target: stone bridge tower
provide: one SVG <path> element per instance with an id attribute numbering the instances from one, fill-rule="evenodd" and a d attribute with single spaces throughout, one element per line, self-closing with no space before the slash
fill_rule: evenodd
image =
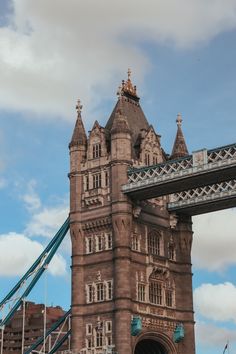
<path id="1" fill-rule="evenodd" d="M 164 162 L 169 158 L 161 148 L 160 137 L 148 122 L 142 110 L 136 91 L 136 87 L 132 84 L 129 71 L 127 80 L 123 81 L 118 93 L 118 100 L 104 128 L 96 121 L 87 137 L 82 120 L 80 101 L 77 106 L 77 119 L 70 145 L 70 208 L 72 251 L 72 348 L 75 352 L 93 348 L 92 353 L 104 353 L 103 349 L 114 346 L 114 351 L 120 354 L 194 354 L 194 328 L 192 294 L 191 251 L 192 237 L 191 219 L 183 215 L 172 215 L 166 210 L 167 197 L 149 200 L 131 200 L 121 192 L 121 186 L 127 183 L 127 170 L 132 167 L 139 167 Z M 188 154 L 181 127 L 182 117 L 178 115 L 177 121 L 178 129 L 172 153 L 174 159 Z M 136 336 L 131 335 L 131 322 L 134 317 L 140 317 L 142 324 L 142 331 Z M 178 344 L 173 341 L 173 334 L 179 323 L 183 324 L 185 336 Z"/>

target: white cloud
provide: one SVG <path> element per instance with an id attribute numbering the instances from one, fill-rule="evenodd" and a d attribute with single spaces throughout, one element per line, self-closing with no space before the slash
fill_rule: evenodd
<path id="1" fill-rule="evenodd" d="M 5 234 L 0 235 L 0 276 L 11 276 L 22 275 L 32 264 L 40 254 L 44 248 L 38 241 L 34 241 L 28 238 L 25 235 L 12 232 L 11 233 Z M 66 272 L 66 261 L 62 256 L 57 254 L 53 259 L 49 266 L 49 272 L 53 275 L 64 275 Z"/>
<path id="2" fill-rule="evenodd" d="M 193 227 L 194 231 L 192 256 L 195 267 L 212 271 L 222 271 L 232 265 L 236 264 L 235 250 L 236 248 L 236 234 L 235 227 L 236 209 L 229 209 L 218 212 L 201 215 L 193 218 Z"/>
<path id="3" fill-rule="evenodd" d="M 26 234 L 31 237 L 34 236 L 38 236 L 53 237 L 54 235 L 62 225 L 64 221 L 65 221 L 67 217 L 69 212 L 68 207 L 63 204 L 62 206 L 52 207 L 53 208 L 46 207 L 39 211 L 33 214 L 31 219 L 27 225 L 25 231 Z"/>
<path id="4" fill-rule="evenodd" d="M 34 180 L 30 180 L 27 187 L 27 192 L 21 196 L 22 199 L 25 203 L 27 209 L 31 212 L 32 212 L 40 208 L 41 206 L 41 202 L 40 198 L 36 192 L 35 193 L 36 181 Z"/>
<path id="5" fill-rule="evenodd" d="M 5 108 L 19 110 L 27 110 L 39 113 L 56 114 L 68 119 L 74 119 L 73 107 L 78 94 L 85 105 L 90 104 L 91 109 L 95 107 L 101 95 L 105 96 L 119 84 L 114 77 L 123 76 L 129 65 L 135 70 L 136 81 L 140 81 L 147 69 L 148 63 L 147 54 L 141 51 L 138 44 L 144 40 L 167 43 L 183 48 L 188 48 L 198 43 L 207 41 L 220 33 L 236 28 L 236 0 L 223 1 L 217 0 L 162 0 L 130 1 L 121 0 L 116 2 L 107 0 L 93 1 L 71 0 L 67 2 L 63 0 L 39 1 L 26 0 L 18 1 L 14 0 L 14 12 L 11 19 L 11 26 L 0 29 L 0 51 L 1 89 L 0 106 Z"/>
<path id="6" fill-rule="evenodd" d="M 203 284 L 199 287 L 194 290 L 194 302 L 195 310 L 199 313 L 206 318 L 216 321 L 234 321 L 236 324 L 236 286 L 231 283 L 227 282 L 226 283 L 213 285 L 214 284 Z"/>
<path id="7" fill-rule="evenodd" d="M 236 342 L 236 331 L 223 327 L 218 327 L 214 325 L 207 323 L 197 321 L 195 329 L 196 340 L 197 344 L 217 349 L 216 350 L 215 353 L 222 353 L 225 346 L 228 341 L 229 341 L 230 345 L 230 349 L 232 349 L 232 345 Z M 233 351 L 232 354 L 234 353 Z"/>

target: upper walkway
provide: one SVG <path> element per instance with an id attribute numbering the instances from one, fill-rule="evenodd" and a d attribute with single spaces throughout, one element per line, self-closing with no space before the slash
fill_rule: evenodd
<path id="1" fill-rule="evenodd" d="M 211 150 L 203 149 L 192 153 L 192 154 L 180 159 L 167 161 L 167 162 L 147 167 L 130 169 L 128 173 L 128 183 L 122 187 L 124 193 L 137 200 L 141 200 L 153 198 L 165 195 L 171 195 L 168 209 L 177 211 L 181 210 L 192 215 L 204 212 L 222 209 L 236 205 L 236 185 L 235 181 L 236 171 L 236 144 L 232 144 L 225 146 L 216 148 Z"/>

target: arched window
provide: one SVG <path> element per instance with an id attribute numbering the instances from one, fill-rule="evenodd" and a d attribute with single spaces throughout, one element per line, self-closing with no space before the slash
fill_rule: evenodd
<path id="1" fill-rule="evenodd" d="M 148 252 L 153 255 L 160 255 L 161 253 L 161 236 L 158 232 L 154 231 L 153 231 L 149 233 L 148 238 Z"/>

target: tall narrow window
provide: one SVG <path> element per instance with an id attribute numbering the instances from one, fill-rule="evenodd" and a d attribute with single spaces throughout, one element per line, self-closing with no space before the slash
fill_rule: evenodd
<path id="1" fill-rule="evenodd" d="M 106 333 L 110 333 L 112 330 L 112 321 L 106 321 Z"/>
<path id="2" fill-rule="evenodd" d="M 154 304 L 161 305 L 162 305 L 162 287 L 161 283 L 156 282 L 152 281 L 149 286 L 149 301 Z"/>
<path id="3" fill-rule="evenodd" d="M 96 250 L 97 252 L 102 251 L 103 248 L 102 235 L 97 235 L 96 238 Z"/>
<path id="4" fill-rule="evenodd" d="M 93 145 L 93 158 L 97 158 L 101 156 L 101 144 L 99 143 L 97 143 Z"/>
<path id="5" fill-rule="evenodd" d="M 150 157 L 149 153 L 146 153 L 145 156 L 145 165 L 150 165 Z"/>
<path id="6" fill-rule="evenodd" d="M 101 173 L 97 173 L 93 175 L 93 189 L 100 188 L 101 186 Z"/>
<path id="7" fill-rule="evenodd" d="M 112 300 L 113 294 L 113 290 L 112 281 L 107 281 L 107 290 L 106 299 L 108 300 Z"/>
<path id="8" fill-rule="evenodd" d="M 107 346 L 113 345 L 112 344 L 112 339 L 111 335 L 110 335 L 106 337 L 106 341 L 107 343 L 106 342 Z"/>
<path id="9" fill-rule="evenodd" d="M 153 164 L 158 164 L 158 159 L 157 155 L 154 155 L 153 158 Z"/>
<path id="10" fill-rule="evenodd" d="M 108 185 L 108 173 L 109 172 L 105 171 L 105 187 L 109 186 Z"/>
<path id="11" fill-rule="evenodd" d="M 138 283 L 138 301 L 145 302 L 146 298 L 145 293 L 145 284 Z"/>
<path id="12" fill-rule="evenodd" d="M 166 306 L 171 307 L 173 306 L 173 291 L 170 289 L 166 289 L 165 294 L 165 298 Z"/>
<path id="13" fill-rule="evenodd" d="M 85 180 L 84 187 L 85 191 L 89 190 L 89 176 L 87 175 L 85 176 Z"/>
<path id="14" fill-rule="evenodd" d="M 92 338 L 90 337 L 91 338 L 87 338 L 86 341 L 86 347 L 89 348 L 87 349 L 92 348 Z"/>
<path id="15" fill-rule="evenodd" d="M 154 255 L 160 255 L 160 242 L 161 236 L 156 232 L 151 232 L 148 236 L 148 252 Z"/>
<path id="16" fill-rule="evenodd" d="M 170 260 L 175 260 L 175 247 L 174 243 L 169 243 L 168 248 L 168 255 Z"/>
<path id="17" fill-rule="evenodd" d="M 105 249 L 107 250 L 112 249 L 112 233 L 109 233 L 105 234 Z"/>
<path id="18" fill-rule="evenodd" d="M 97 283 L 96 286 L 96 295 L 98 303 L 100 301 L 104 301 L 104 284 L 102 283 Z"/>
<path id="19" fill-rule="evenodd" d="M 89 254 L 93 252 L 93 238 L 91 237 L 87 237 L 86 240 L 86 253 Z"/>
<path id="20" fill-rule="evenodd" d="M 131 244 L 132 249 L 136 251 L 140 251 L 140 236 L 136 234 L 133 234 L 132 239 L 132 246 Z"/>
<path id="21" fill-rule="evenodd" d="M 88 284 L 87 287 L 87 302 L 89 303 L 93 302 L 94 298 L 93 297 L 93 286 L 92 284 Z"/>
<path id="22" fill-rule="evenodd" d="M 86 335 L 92 335 L 92 324 L 88 323 L 90 324 L 86 324 Z"/>
<path id="23" fill-rule="evenodd" d="M 96 347 L 102 347 L 103 343 L 103 331 L 99 329 L 97 329 L 96 334 Z"/>

